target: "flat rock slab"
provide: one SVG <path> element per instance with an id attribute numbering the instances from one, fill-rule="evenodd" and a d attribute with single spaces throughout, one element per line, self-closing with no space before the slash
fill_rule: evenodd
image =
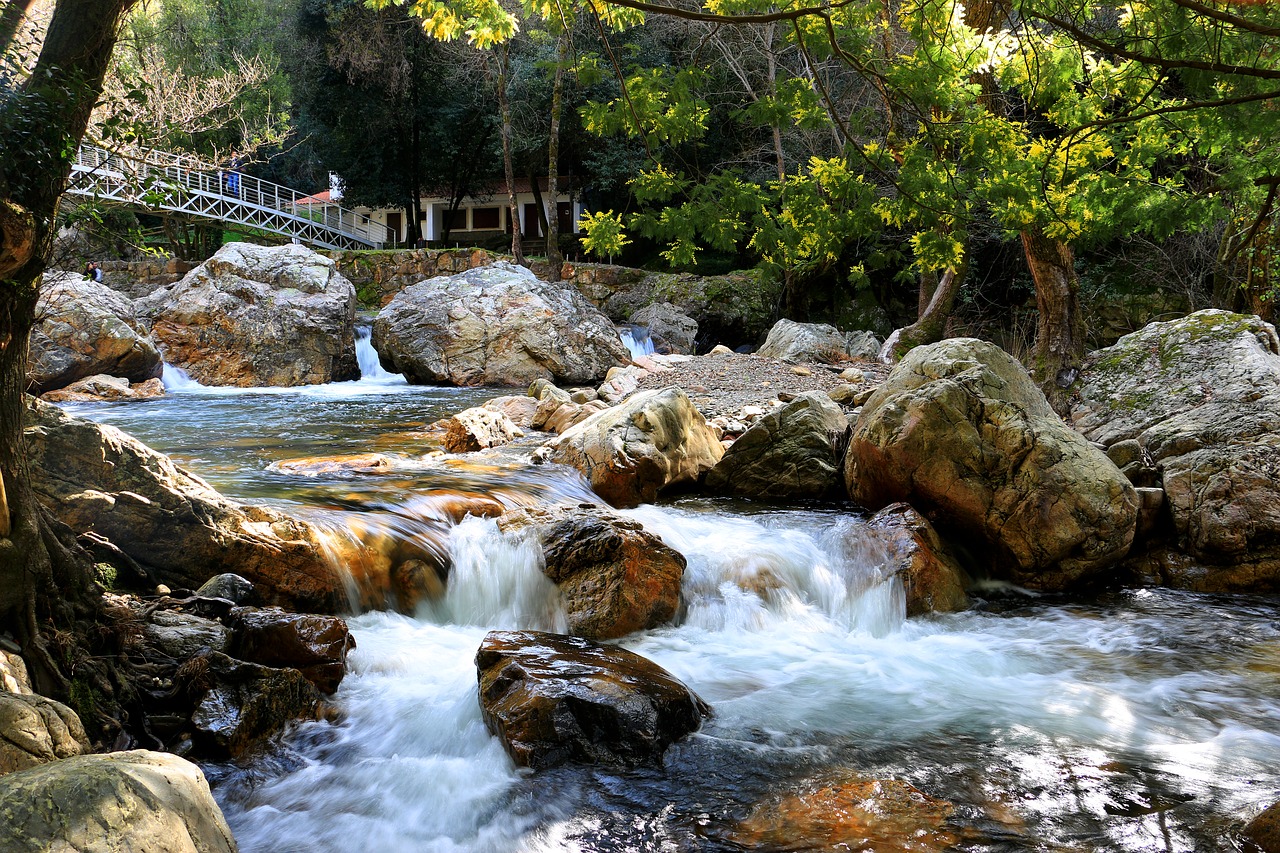
<path id="1" fill-rule="evenodd" d="M 700 727 L 703 718 L 711 713 L 710 707 L 680 681 L 649 660 L 623 649 L 604 646 L 579 638 L 534 631 L 492 631 L 485 638 L 476 655 L 481 711 L 488 729 L 499 737 L 515 764 L 540 770 L 568 762 L 628 766 L 659 763 L 668 746 Z"/>

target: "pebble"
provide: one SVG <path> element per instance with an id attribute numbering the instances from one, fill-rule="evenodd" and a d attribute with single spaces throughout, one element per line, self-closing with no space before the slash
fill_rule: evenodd
<path id="1" fill-rule="evenodd" d="M 713 348 L 710 352 L 711 355 L 734 355 L 734 351 L 722 344 Z"/>
<path id="2" fill-rule="evenodd" d="M 155 594 L 163 596 L 171 594 L 171 589 L 166 585 L 160 584 L 155 587 Z"/>
<path id="3" fill-rule="evenodd" d="M 798 365 L 791 368 L 792 373 L 799 376 L 812 376 L 812 370 L 802 365 Z"/>

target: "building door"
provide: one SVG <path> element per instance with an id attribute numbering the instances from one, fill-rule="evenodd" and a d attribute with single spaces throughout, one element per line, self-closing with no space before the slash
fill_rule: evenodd
<path id="1" fill-rule="evenodd" d="M 558 202 L 557 209 L 558 233 L 562 235 L 573 233 L 572 207 L 570 202 Z"/>
<path id="2" fill-rule="evenodd" d="M 523 205 L 524 215 L 524 229 L 523 236 L 531 238 L 542 237 L 541 222 L 541 218 L 539 214 L 537 203 L 527 203 Z"/>
<path id="3" fill-rule="evenodd" d="M 402 216 L 400 212 L 388 212 L 386 225 L 388 233 L 388 238 L 391 243 L 399 243 L 401 240 Z"/>

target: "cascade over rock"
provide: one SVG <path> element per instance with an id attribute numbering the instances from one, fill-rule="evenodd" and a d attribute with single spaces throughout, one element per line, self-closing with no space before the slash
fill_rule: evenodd
<path id="1" fill-rule="evenodd" d="M 761 417 L 728 448 L 723 457 L 707 475 L 704 487 L 711 492 L 745 497 L 787 499 L 825 497 L 842 488 L 841 463 L 849 426 L 842 409 L 823 392 L 814 391 L 801 394 L 784 406 Z"/>
<path id="2" fill-rule="evenodd" d="M 139 383 L 161 376 L 162 360 L 156 345 L 146 334 L 129 299 L 101 284 L 70 272 L 47 272 L 44 278 L 37 307 L 37 320 L 32 329 L 29 354 L 28 377 L 32 392 L 38 394 L 64 387 L 87 377 L 106 374 Z"/>
<path id="3" fill-rule="evenodd" d="M 710 708 L 687 687 L 656 664 L 625 649 L 599 645 L 580 638 L 533 631 L 492 631 L 485 637 L 476 655 L 482 717 L 517 765 L 540 770 L 568 762 L 628 766 L 658 763 L 671 743 L 698 729 Z"/>
<path id="4" fill-rule="evenodd" d="M 168 458 L 113 427 L 75 418 L 53 405 L 29 399 L 25 431 L 36 495 L 52 514 L 75 531 L 91 531 L 110 540 L 157 581 L 173 587 L 197 588 L 216 574 L 233 571 L 252 581 L 264 600 L 302 610 L 331 611 L 346 597 L 342 580 L 325 553 L 325 536 L 314 526 L 265 507 L 242 505 L 227 499 L 202 480 L 177 466 Z"/>
<path id="5" fill-rule="evenodd" d="M 863 331 L 843 333 L 831 325 L 821 324 L 799 323 L 785 318 L 777 321 L 770 330 L 765 342 L 756 353 L 760 356 L 795 362 L 837 363 L 853 357 L 876 358 L 881 344 L 872 333 Z"/>
<path id="6" fill-rule="evenodd" d="M 905 503 L 894 503 L 877 512 L 859 532 L 884 548 L 888 570 L 900 578 L 905 591 L 907 616 L 914 616 L 932 612 L 953 612 L 966 609 L 969 603 L 966 591 L 968 577 L 954 554 L 926 518 Z"/>
<path id="7" fill-rule="evenodd" d="M 616 507 L 628 507 L 653 501 L 661 490 L 676 486 L 694 484 L 719 461 L 724 452 L 715 433 L 682 390 L 670 387 L 634 394 L 618 405 L 595 414 L 575 425 L 544 447 L 544 459 L 573 466 L 582 472 L 597 494 Z"/>
<path id="8" fill-rule="evenodd" d="M 1060 420 L 1020 364 L 994 344 L 960 337 L 913 349 L 866 402 L 855 425 L 845 463 L 845 482 L 852 500 L 875 510 L 895 501 L 910 502 L 954 539 L 989 546 L 992 570 L 1026 586 L 1057 591 L 1097 576 L 1126 556 L 1136 528 L 1138 501 L 1132 486 L 1106 456 Z"/>
<path id="9" fill-rule="evenodd" d="M 35 694 L 0 691 L 0 776 L 61 759 L 90 752 L 90 744 L 79 718 L 72 709 L 58 702 Z"/>
<path id="10" fill-rule="evenodd" d="M 612 323 L 571 285 L 542 282 L 525 268 L 501 262 L 453 275 L 426 280 L 399 292 L 374 320 L 372 342 L 385 368 L 403 374 L 411 383 L 469 385 L 481 384 L 526 385 L 539 377 L 574 385 L 598 382 L 612 366 L 629 362 L 629 354 Z"/>
<path id="11" fill-rule="evenodd" d="M 681 311 L 679 307 L 669 302 L 658 302 L 645 307 L 631 314 L 627 321 L 631 324 L 646 327 L 656 350 L 660 352 L 682 354 L 693 354 L 698 330 L 698 322 Z"/>
<path id="12" fill-rule="evenodd" d="M 1280 589 L 1280 343 L 1275 328 L 1255 317 L 1208 309 L 1171 321 L 1152 324 L 1087 357 L 1079 382 L 1079 401 L 1070 412 L 1073 425 L 1088 439 L 1100 443 L 1134 481 L 1163 488 L 1177 548 L 1145 554 L 1142 570 L 1162 584 L 1204 591 L 1270 591 Z"/>
<path id="13" fill-rule="evenodd" d="M 83 755 L 0 777 L 0 826 L 6 827 L 5 853 L 43 853 L 54 850 L 70 853 L 120 853 L 125 850 L 152 853 L 236 853 L 238 847 L 199 767 L 176 755 L 142 750 L 102 755 Z"/>
<path id="14" fill-rule="evenodd" d="M 140 314 L 150 321 L 152 335 L 163 350 L 167 361 L 183 369 L 194 379 L 206 385 L 257 386 L 292 386 L 358 379 L 360 374 L 355 352 L 354 324 L 357 293 L 349 280 L 337 272 L 334 261 L 297 244 L 272 247 L 233 242 L 220 248 L 214 256 L 173 284 L 161 288 L 136 302 Z"/>
<path id="15" fill-rule="evenodd" d="M 503 515 L 497 523 L 505 533 L 531 528 L 542 546 L 545 575 L 557 584 L 568 621 L 568 633 L 588 639 L 607 640 L 668 623 L 679 608 L 681 583 L 686 565 L 685 558 L 637 522 L 603 511 L 597 505 L 566 508 L 522 508 Z"/>

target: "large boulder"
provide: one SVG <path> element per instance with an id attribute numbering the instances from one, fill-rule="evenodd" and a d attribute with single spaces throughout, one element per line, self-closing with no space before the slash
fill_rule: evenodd
<path id="1" fill-rule="evenodd" d="M 682 312 L 678 307 L 668 302 L 660 302 L 645 307 L 633 313 L 628 319 L 631 324 L 646 328 L 657 352 L 692 354 L 695 348 L 695 341 L 698 331 L 698 324 L 696 320 Z"/>
<path id="2" fill-rule="evenodd" d="M 138 382 L 161 376 L 162 358 L 155 344 L 146 334 L 129 299 L 101 284 L 74 273 L 50 272 L 45 275 L 37 308 L 37 321 L 32 328 L 28 366 L 28 378 L 32 392 L 38 394 L 64 387 L 89 376 L 107 374 Z"/>
<path id="3" fill-rule="evenodd" d="M 801 394 L 784 406 L 762 417 L 734 442 L 706 476 L 705 489 L 715 493 L 756 498 L 788 499 L 825 497 L 842 488 L 841 465 L 849 423 L 841 408 L 825 393 L 814 391 Z"/>
<path id="4" fill-rule="evenodd" d="M 1280 802 L 1272 805 L 1259 814 L 1244 827 L 1240 834 L 1248 842 L 1260 853 L 1280 853 Z"/>
<path id="5" fill-rule="evenodd" d="M 770 330 L 765 342 L 756 353 L 760 356 L 795 362 L 837 363 L 854 357 L 875 358 L 880 348 L 880 342 L 869 332 L 859 331 L 844 333 L 829 325 L 821 324 L 798 323 L 784 318 L 779 320 Z"/>
<path id="6" fill-rule="evenodd" d="M 374 323 L 372 341 L 386 369 L 404 374 L 411 383 L 468 385 L 491 384 L 522 386 L 542 377 L 569 384 L 587 384 L 599 381 L 612 366 L 629 362 L 629 355 L 611 322 L 570 285 L 542 282 L 526 269 L 507 263 L 499 263 L 425 281 L 402 290 L 380 313 Z"/>
<path id="7" fill-rule="evenodd" d="M 1100 444 L 1135 482 L 1164 489 L 1174 548 L 1194 559 L 1181 561 L 1176 554 L 1156 554 L 1150 570 L 1160 583 L 1205 591 L 1271 591 L 1280 589 L 1280 343 L 1275 328 L 1255 317 L 1209 309 L 1172 321 L 1152 324 L 1087 357 L 1078 386 L 1080 402 L 1072 408 L 1071 421 L 1085 437 Z"/>
<path id="8" fill-rule="evenodd" d="M 109 540 L 157 580 L 174 588 L 197 588 L 216 574 L 233 571 L 251 580 L 264 600 L 302 610 L 332 611 L 346 600 L 344 581 L 327 555 L 328 537 L 314 526 L 265 507 L 241 505 L 222 496 L 204 481 L 177 466 L 168 458 L 113 427 L 70 416 L 54 405 L 31 400 L 25 415 L 25 435 L 37 498 L 60 520 L 76 531 L 91 531 Z"/>
<path id="9" fill-rule="evenodd" d="M 854 427 L 845 463 L 845 480 L 851 499 L 874 510 L 896 501 L 907 501 L 935 522 L 952 540 L 970 544 L 974 553 L 989 554 L 989 569 L 1018 583 L 1056 591 L 1097 576 L 1126 556 L 1136 529 L 1138 499 L 1131 484 L 1105 455 L 1062 422 L 1020 364 L 993 344 L 963 337 L 913 349 L 866 402 Z"/>
<path id="10" fill-rule="evenodd" d="M 236 853 L 237 845 L 199 767 L 172 754 L 138 751 L 73 757 L 0 778 L 0 824 L 6 828 L 4 849 L 9 853 L 44 853 L 55 850 L 67 853 L 121 853 L 128 850 L 149 853 Z"/>
<path id="11" fill-rule="evenodd" d="M 695 484 L 719 461 L 724 452 L 714 432 L 683 391 L 673 387 L 634 394 L 623 403 L 595 414 L 569 429 L 548 445 L 545 459 L 574 467 L 582 472 L 598 495 L 617 507 L 627 507 L 653 501 L 660 491 L 672 487 Z"/>
<path id="12" fill-rule="evenodd" d="M 445 451 L 451 453 L 474 452 L 506 444 L 524 435 L 523 430 L 518 427 L 502 412 L 481 406 L 467 409 L 443 421 L 445 428 L 443 446 Z"/>
<path id="13" fill-rule="evenodd" d="M 44 401 L 56 403 L 95 402 L 112 402 L 155 399 L 164 396 L 165 390 L 162 381 L 156 377 L 140 383 L 131 384 L 127 379 L 103 374 L 95 374 L 66 386 L 40 395 Z"/>
<path id="14" fill-rule="evenodd" d="M 169 361 L 203 384 L 226 386 L 292 386 L 358 379 L 360 374 L 355 352 L 354 329 L 356 293 L 351 283 L 336 270 L 335 261 L 299 245 L 269 247 L 243 243 L 225 244 L 214 256 L 171 285 L 161 288 L 136 303 L 140 314 L 151 322 L 151 332 Z"/>
<path id="15" fill-rule="evenodd" d="M 35 694 L 0 692 L 0 775 L 6 774 L 88 752 L 90 745 L 80 720 L 73 710 L 60 703 Z"/>
<path id="16" fill-rule="evenodd" d="M 649 660 L 623 649 L 598 645 L 584 639 L 533 631 L 490 631 L 476 654 L 481 711 L 487 727 L 498 737 L 515 764 L 540 770 L 568 762 L 628 766 L 659 763 L 668 745 L 697 730 L 710 708 L 681 682 Z"/>
<path id="17" fill-rule="evenodd" d="M 668 623 L 677 613 L 686 559 L 638 523 L 590 506 L 557 509 L 519 509 L 503 515 L 497 523 L 504 532 L 531 531 L 540 544 L 544 559 L 544 574 L 557 585 L 567 618 L 568 633 L 593 640 L 608 640 Z"/>

